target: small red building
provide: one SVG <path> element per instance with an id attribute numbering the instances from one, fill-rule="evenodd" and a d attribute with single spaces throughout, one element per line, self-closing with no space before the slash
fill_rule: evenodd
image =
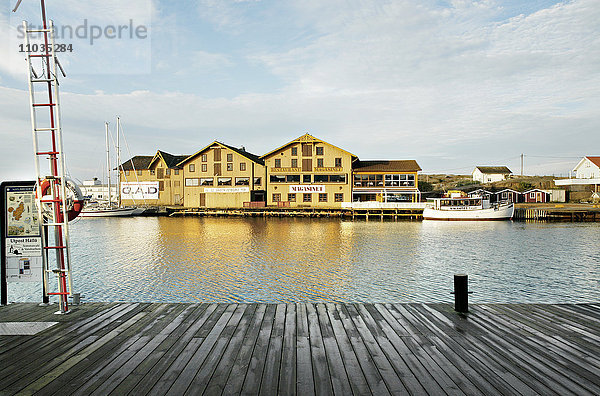
<path id="1" fill-rule="evenodd" d="M 543 203 L 550 202 L 550 192 L 545 190 L 537 189 L 534 189 L 523 192 L 524 202 L 529 203 Z"/>

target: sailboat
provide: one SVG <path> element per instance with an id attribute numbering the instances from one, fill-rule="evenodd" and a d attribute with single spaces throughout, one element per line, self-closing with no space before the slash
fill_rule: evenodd
<path id="1" fill-rule="evenodd" d="M 105 122 L 106 138 L 106 152 L 108 176 L 108 202 L 104 203 L 86 205 L 79 215 L 81 217 L 113 217 L 130 216 L 140 214 L 145 210 L 143 208 L 129 207 L 120 207 L 118 202 L 120 194 L 118 192 L 117 202 L 112 202 L 111 183 L 111 170 L 109 144 L 109 133 L 108 122 Z M 119 131 L 120 118 L 117 116 L 117 135 Z M 119 179 L 117 182 L 117 191 L 119 191 Z M 119 150 L 117 142 L 117 153 Z M 120 159 L 118 161 L 120 164 Z"/>

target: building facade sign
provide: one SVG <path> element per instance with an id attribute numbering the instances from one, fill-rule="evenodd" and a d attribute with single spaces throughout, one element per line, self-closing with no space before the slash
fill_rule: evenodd
<path id="1" fill-rule="evenodd" d="M 290 185 L 289 188 L 289 192 L 292 193 L 324 193 L 326 192 L 325 187 L 324 185 Z"/>
<path id="2" fill-rule="evenodd" d="M 159 182 L 121 182 L 121 199 L 124 200 L 159 200 Z"/>
<path id="3" fill-rule="evenodd" d="M 205 187 L 204 192 L 209 193 L 245 193 L 250 191 L 250 187 L 232 187 L 230 188 L 206 188 Z"/>

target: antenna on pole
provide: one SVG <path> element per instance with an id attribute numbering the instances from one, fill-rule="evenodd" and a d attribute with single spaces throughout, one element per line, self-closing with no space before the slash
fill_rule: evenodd
<path id="1" fill-rule="evenodd" d="M 522 153 L 520 157 L 521 157 L 521 176 L 523 176 L 524 160 L 524 154 Z"/>

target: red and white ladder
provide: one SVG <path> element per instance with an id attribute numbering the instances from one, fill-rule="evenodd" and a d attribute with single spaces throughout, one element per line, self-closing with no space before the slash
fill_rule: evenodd
<path id="1" fill-rule="evenodd" d="M 69 238 L 65 168 L 60 115 L 58 68 L 64 74 L 55 54 L 54 29 L 53 22 L 47 23 L 44 0 L 41 0 L 42 16 L 42 29 L 30 27 L 27 22 L 23 20 L 23 26 L 25 33 L 25 48 L 29 51 L 35 47 L 38 51 L 28 52 L 26 58 L 28 70 L 32 128 L 37 186 L 36 197 L 39 218 L 42 224 L 43 264 L 43 272 L 44 292 L 46 296 L 56 295 L 59 299 L 60 309 L 59 313 L 69 313 L 68 298 L 72 291 L 71 263 Z M 51 292 L 49 286 L 49 274 L 55 274 L 58 282 L 57 291 Z M 41 34 L 42 38 L 41 43 L 34 47 L 29 38 Z M 47 167 L 41 165 L 46 161 Z"/>

